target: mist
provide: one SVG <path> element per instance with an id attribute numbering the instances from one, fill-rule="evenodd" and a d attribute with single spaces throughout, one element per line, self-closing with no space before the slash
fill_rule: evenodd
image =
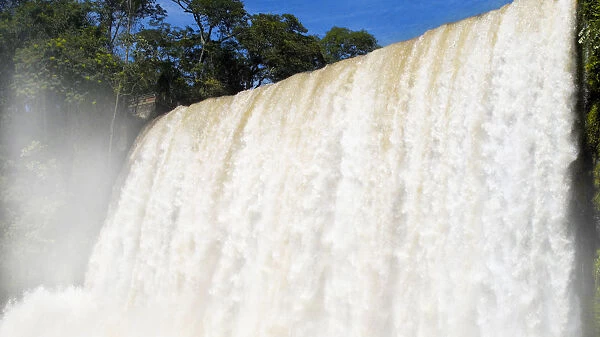
<path id="1" fill-rule="evenodd" d="M 124 111 L 118 114 L 118 127 L 114 133 L 112 150 L 109 155 L 110 115 L 114 98 L 111 92 L 99 92 L 94 105 L 65 104 L 63 97 L 50 94 L 39 87 L 30 89 L 30 95 L 19 95 L 3 105 L 1 129 L 0 157 L 2 165 L 0 173 L 0 186 L 2 190 L 0 228 L 0 305 L 10 298 L 20 297 L 24 290 L 31 289 L 43 284 L 47 287 L 57 287 L 81 284 L 90 253 L 105 216 L 113 185 L 132 142 L 145 121 Z M 33 77 L 28 73 L 17 73 L 17 77 Z"/>

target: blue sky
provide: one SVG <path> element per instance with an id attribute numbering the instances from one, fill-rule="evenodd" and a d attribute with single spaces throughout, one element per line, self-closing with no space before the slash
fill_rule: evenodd
<path id="1" fill-rule="evenodd" d="M 412 38 L 421 34 L 427 30 L 446 23 L 451 22 L 499 8 L 513 0 L 322 0 L 318 1 L 310 0 L 244 0 L 245 8 L 250 14 L 263 13 L 272 13 L 276 14 L 289 13 L 298 17 L 310 33 L 322 37 L 333 26 L 345 27 L 354 30 L 364 29 L 374 35 L 383 46 L 396 42 Z M 157 1 L 168 11 L 168 22 L 175 25 L 182 26 L 189 25 L 194 27 L 192 18 L 187 14 L 183 13 L 179 7 L 168 0 Z"/>

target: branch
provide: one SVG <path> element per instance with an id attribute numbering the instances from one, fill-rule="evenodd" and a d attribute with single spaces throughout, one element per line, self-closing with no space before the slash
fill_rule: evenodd
<path id="1" fill-rule="evenodd" d="M 179 0 L 171 0 L 175 3 L 181 7 L 184 11 L 185 12 L 191 13 L 191 11 L 189 9 L 189 5 L 190 3 L 185 1 Z M 182 2 L 185 3 L 185 7 L 182 3 Z"/>
<path id="2" fill-rule="evenodd" d="M 112 46 L 114 46 L 114 43 L 118 35 L 122 21 L 122 17 L 121 17 L 117 19 L 117 23 L 115 27 L 114 35 L 111 37 L 110 44 Z"/>
<path id="3" fill-rule="evenodd" d="M 218 40 L 219 43 L 225 42 L 225 41 L 234 37 L 238 34 L 234 33 L 231 33 L 231 34 L 225 36 Z"/>

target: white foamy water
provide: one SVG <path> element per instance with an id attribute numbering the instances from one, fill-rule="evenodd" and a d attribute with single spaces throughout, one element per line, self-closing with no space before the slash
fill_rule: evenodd
<path id="1" fill-rule="evenodd" d="M 79 337 L 83 336 L 158 337 L 292 336 L 297 337 L 473 337 L 477 336 L 570 337 L 581 335 L 577 298 L 573 287 L 574 241 L 567 217 L 570 186 L 568 166 L 577 156 L 572 137 L 575 59 L 573 41 L 575 1 L 518 0 L 503 9 L 428 32 L 423 37 L 255 90 L 178 109 L 160 119 L 140 137 L 131 156 L 128 175 L 113 205 L 90 262 L 85 287 L 58 291 L 36 290 L 8 309 L 0 323 L 1 337 Z"/>

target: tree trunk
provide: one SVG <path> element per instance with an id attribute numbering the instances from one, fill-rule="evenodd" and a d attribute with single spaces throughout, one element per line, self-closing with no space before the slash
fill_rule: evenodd
<path id="1" fill-rule="evenodd" d="M 113 155 L 112 156 L 113 143 L 115 127 L 116 123 L 116 119 L 118 112 L 120 96 L 120 90 L 121 92 L 120 85 L 117 91 L 116 96 L 114 107 L 113 114 L 111 121 L 109 132 L 109 142 L 108 146 L 107 163 L 108 168 L 110 169 L 111 164 Z"/>

